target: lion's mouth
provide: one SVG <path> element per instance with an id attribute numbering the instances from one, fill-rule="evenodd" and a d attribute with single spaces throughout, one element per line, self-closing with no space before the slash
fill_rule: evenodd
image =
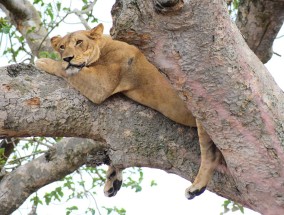
<path id="1" fill-rule="evenodd" d="M 68 63 L 68 64 L 65 70 L 68 76 L 69 75 L 73 75 L 79 73 L 82 68 L 85 67 L 86 64 L 84 63 L 78 65 L 76 64 Z"/>
<path id="2" fill-rule="evenodd" d="M 67 70 L 71 67 L 73 67 L 79 69 L 83 69 L 81 68 L 85 67 L 85 62 L 83 63 L 78 65 L 76 64 L 69 63 L 66 69 Z"/>

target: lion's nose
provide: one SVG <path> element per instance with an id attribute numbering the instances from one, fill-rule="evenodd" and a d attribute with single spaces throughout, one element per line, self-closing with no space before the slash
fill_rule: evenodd
<path id="1" fill-rule="evenodd" d="M 74 57 L 75 56 L 71 56 L 63 58 L 63 60 L 69 63 Z"/>

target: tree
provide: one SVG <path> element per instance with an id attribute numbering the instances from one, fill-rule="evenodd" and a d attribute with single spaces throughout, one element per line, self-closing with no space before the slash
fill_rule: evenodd
<path id="1" fill-rule="evenodd" d="M 197 118 L 201 120 L 207 131 L 223 154 L 225 160 L 218 168 L 208 189 L 263 214 L 282 214 L 284 210 L 283 186 L 284 140 L 284 94 L 275 83 L 260 60 L 253 54 L 252 49 L 265 63 L 271 55 L 272 42 L 283 21 L 283 9 L 274 13 L 275 8 L 283 8 L 284 2 L 264 1 L 241 1 L 237 20 L 238 26 L 242 31 L 248 44 L 244 40 L 236 25 L 232 22 L 226 7 L 222 1 L 208 1 L 156 0 L 152 1 L 124 0 L 117 0 L 112 10 L 114 26 L 110 34 L 115 38 L 137 45 L 146 55 L 169 79 Z M 198 168 L 199 156 L 196 130 L 175 124 L 154 111 L 133 102 L 119 95 L 113 97 L 100 106 L 93 105 L 71 88 L 62 80 L 47 74 L 40 73 L 31 65 L 16 64 L 2 69 L 1 73 L 0 110 L 0 135 L 4 138 L 24 136 L 66 136 L 79 138 L 64 139 L 55 145 L 49 152 L 3 176 L 0 183 L 0 205 L 7 214 L 16 209 L 18 205 L 32 193 L 44 185 L 59 179 L 86 163 L 86 156 L 93 165 L 109 162 L 119 167 L 146 166 L 162 169 L 192 180 L 196 174 Z M 2 0 L 0 3 L 13 14 L 13 19 L 17 20 L 17 13 L 8 6 L 14 2 Z M 24 16 L 20 12 L 22 22 L 15 22 L 19 31 L 24 23 Z M 252 22 L 260 28 L 250 28 Z M 260 5 L 262 10 L 252 10 Z M 260 20 L 253 17 L 262 17 Z"/>

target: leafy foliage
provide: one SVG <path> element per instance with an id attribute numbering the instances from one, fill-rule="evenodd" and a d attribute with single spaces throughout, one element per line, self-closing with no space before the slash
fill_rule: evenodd
<path id="1" fill-rule="evenodd" d="M 222 206 L 223 206 L 224 211 L 219 214 L 222 215 L 223 215 L 231 211 L 233 212 L 238 211 L 239 211 L 244 214 L 244 207 L 241 205 L 237 203 L 230 200 L 225 200 Z"/>
<path id="2" fill-rule="evenodd" d="M 31 58 L 30 50 L 25 41 L 25 38 L 18 32 L 14 26 L 7 22 L 5 18 L 0 18 L 0 44 L 7 44 L 4 47 L 1 45 L 1 49 L 2 55 L 6 56 L 9 60 L 8 62 L 11 63 L 17 63 L 18 61 L 24 61 Z M 23 60 L 18 59 L 20 55 L 24 56 Z M 4 43 L 3 39 L 4 40 L 6 41 Z"/>
<path id="3" fill-rule="evenodd" d="M 105 207 L 103 208 L 107 211 L 107 215 L 115 213 L 119 215 L 126 215 L 126 210 L 123 208 L 120 209 L 116 207 L 110 208 Z"/>
<path id="4" fill-rule="evenodd" d="M 1 167 L 5 164 L 6 160 L 4 156 L 5 150 L 4 148 L 0 148 L 0 167 Z"/>
<path id="5" fill-rule="evenodd" d="M 127 177 L 122 186 L 125 187 L 130 187 L 130 188 L 135 190 L 135 192 L 139 192 L 142 191 L 141 183 L 143 180 L 143 172 L 141 168 L 134 168 L 131 170 L 129 170 L 129 173 L 131 173 L 131 175 Z M 133 177 L 134 173 L 136 177 L 138 175 L 139 175 L 138 179 L 133 179 Z M 136 174 L 135 174 L 136 172 L 136 170 L 138 174 Z"/>

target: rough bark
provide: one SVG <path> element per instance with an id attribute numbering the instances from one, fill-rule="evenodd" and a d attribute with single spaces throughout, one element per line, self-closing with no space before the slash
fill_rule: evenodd
<path id="1" fill-rule="evenodd" d="M 209 190 L 240 203 L 264 214 L 283 214 L 284 206 L 284 188 L 283 184 L 284 148 L 283 124 L 284 120 L 284 95 L 261 63 L 248 47 L 234 24 L 230 20 L 225 7 L 220 1 L 174 1 L 157 0 L 153 1 L 124 0 L 117 2 L 113 9 L 114 20 L 113 37 L 138 45 L 149 58 L 172 82 L 195 115 L 200 119 L 225 158 L 228 169 L 220 167 L 216 173 L 209 186 Z M 100 106 L 93 105 L 58 78 L 37 72 L 31 67 L 18 65 L 5 68 L 0 74 L 0 136 L 4 137 L 37 135 L 46 136 L 77 136 L 95 139 L 106 144 L 109 157 L 112 163 L 118 166 L 146 166 L 163 169 L 191 180 L 195 176 L 198 165 L 199 156 L 196 131 L 173 123 L 156 112 L 135 103 L 121 96 L 114 96 Z M 32 174 L 27 169 L 24 174 Z M 22 184 L 24 192 L 26 184 Z M 13 172 L 2 179 L 9 177 Z M 49 183 L 55 179 L 43 183 Z M 0 205 L 2 201 L 0 193 Z"/>
<path id="2" fill-rule="evenodd" d="M 154 1 L 142 1 L 126 0 L 117 2 L 113 9 L 114 23 L 112 35 L 117 38 L 138 45 L 146 54 L 169 78 L 177 89 L 182 90 L 183 94 L 187 99 L 188 106 L 199 119 L 203 121 L 205 127 L 224 156 L 229 169 L 235 180 L 238 190 L 234 196 L 241 196 L 241 203 L 264 214 L 282 214 L 284 210 L 284 189 L 283 182 L 284 170 L 283 166 L 284 158 L 283 150 L 284 146 L 283 126 L 284 118 L 284 95 L 264 66 L 248 47 L 235 25 L 230 19 L 225 5 L 218 1 L 183 1 L 184 5 L 179 10 L 159 13 L 160 9 Z"/>
<path id="3" fill-rule="evenodd" d="M 40 52 L 43 51 L 52 52 L 52 47 L 51 49 L 50 41 L 48 36 L 48 32 L 46 30 L 42 25 L 41 20 L 39 14 L 33 6 L 28 0 L 0 0 L 0 6 L 9 18 L 11 22 L 17 29 L 25 38 L 28 44 L 31 49 L 33 55 L 38 57 Z"/>
<path id="4" fill-rule="evenodd" d="M 249 0 L 241 0 L 239 4 L 238 13 L 236 23 L 238 27 L 246 41 L 249 47 L 250 47 L 263 63 L 265 63 L 269 61 L 273 54 L 273 50 L 272 48 L 273 42 L 277 35 L 280 29 L 283 24 L 284 18 L 284 1 L 262 0 L 257 0 L 253 1 Z"/>

